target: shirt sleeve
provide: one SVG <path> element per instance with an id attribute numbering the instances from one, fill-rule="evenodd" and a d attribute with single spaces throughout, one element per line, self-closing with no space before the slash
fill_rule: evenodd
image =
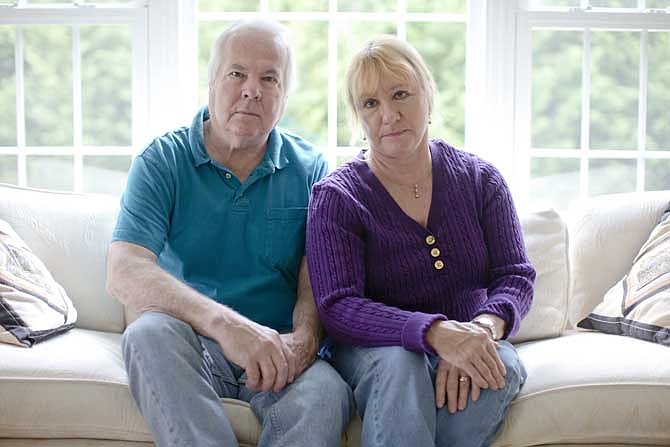
<path id="1" fill-rule="evenodd" d="M 159 157 L 152 157 L 150 152 L 151 146 L 134 160 L 129 171 L 126 187 L 121 199 L 121 206 L 115 229 L 112 236 L 113 241 L 127 241 L 145 247 L 158 256 L 163 249 L 169 229 L 170 216 L 174 199 L 174 184 L 167 163 Z"/>
<path id="2" fill-rule="evenodd" d="M 480 161 L 481 222 L 490 262 L 489 279 L 487 290 L 487 298 L 475 313 L 477 315 L 486 313 L 500 316 L 506 323 L 503 339 L 518 333 L 521 319 L 527 314 L 530 309 L 533 297 L 533 288 L 536 272 L 526 254 L 521 227 L 509 188 L 498 170 L 490 164 Z"/>
<path id="3" fill-rule="evenodd" d="M 364 229 L 356 213 L 356 200 L 333 188 L 319 184 L 313 188 L 308 217 L 307 234 L 307 255 L 311 281 L 318 311 L 328 333 L 337 340 L 351 344 L 365 346 L 402 346 L 411 351 L 435 353 L 425 341 L 425 335 L 433 322 L 446 318 L 439 314 L 406 311 L 369 298 L 365 296 L 365 252 Z"/>

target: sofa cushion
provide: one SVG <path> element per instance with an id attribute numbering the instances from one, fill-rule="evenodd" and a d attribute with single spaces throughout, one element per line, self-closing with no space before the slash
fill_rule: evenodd
<path id="1" fill-rule="evenodd" d="M 495 443 L 495 447 L 521 447 L 531 445 L 585 443 L 612 445 L 618 443 L 665 445 L 670 437 L 670 348 L 636 339 L 595 332 L 580 332 L 557 338 L 526 343 L 518 346 L 518 351 L 528 373 L 528 378 L 519 395 L 512 404 L 501 431 Z"/>
<path id="2" fill-rule="evenodd" d="M 577 323 L 587 316 L 602 300 L 605 293 L 629 270 L 634 258 L 654 227 L 658 222 L 670 199 L 670 191 L 618 194 L 598 197 L 576 203 L 572 208 L 568 226 L 570 235 L 569 250 L 570 283 L 568 315 L 569 319 L 569 328 L 575 328 Z"/>
<path id="3" fill-rule="evenodd" d="M 670 346 L 670 210 L 666 210 L 662 218 L 638 253 L 629 272 L 607 292 L 602 302 L 583 320 L 577 325 L 581 328 L 599 330 L 608 333 L 633 337 Z"/>
<path id="4" fill-rule="evenodd" d="M 0 343 L 0 442 L 4 438 L 83 438 L 151 442 L 152 437 L 130 394 L 121 351 L 121 335 L 76 328 L 60 336 L 49 339 L 28 349 Z M 233 399 L 221 399 L 232 426 L 241 445 L 256 445 L 260 434 L 260 425 L 247 403 Z M 349 429 L 350 433 L 361 427 L 354 424 Z"/>
<path id="5" fill-rule="evenodd" d="M 77 317 L 77 312 L 62 286 L 55 281 L 45 266 L 7 222 L 0 218 L 0 341 L 26 347 L 72 328 Z"/>
<path id="6" fill-rule="evenodd" d="M 118 208 L 118 198 L 102 195 L 65 193 L 45 191 L 0 184 L 0 218 L 7 221 L 48 268 L 55 280 L 63 286 L 78 311 L 77 327 L 116 332 L 122 332 L 125 326 L 123 306 L 117 301 L 108 296 L 105 290 L 106 270 L 105 259 Z"/>
<path id="7" fill-rule="evenodd" d="M 527 254 L 537 272 L 534 297 L 530 311 L 522 321 L 519 332 L 509 340 L 515 343 L 530 340 L 557 336 L 564 330 L 567 317 L 567 293 L 568 275 L 567 252 L 567 235 L 566 226 L 560 216 L 553 210 L 526 214 L 520 217 Z"/>

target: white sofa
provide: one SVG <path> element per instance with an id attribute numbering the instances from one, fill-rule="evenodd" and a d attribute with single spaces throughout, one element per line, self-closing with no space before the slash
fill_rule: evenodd
<path id="1" fill-rule="evenodd" d="M 622 276 L 670 200 L 670 191 L 603 197 L 588 202 L 575 213 L 568 226 L 552 211 L 521 216 L 527 247 L 538 272 L 535 303 L 515 341 L 527 369 L 529 378 L 512 407 L 494 446 L 579 445 L 670 445 L 670 348 L 630 338 L 574 330 L 574 324 L 598 303 L 606 290 Z M 0 343 L 0 447 L 49 446 L 98 446 L 102 447 L 151 446 L 151 437 L 130 396 L 120 348 L 121 333 L 133 316 L 105 293 L 105 255 L 119 203 L 115 197 L 54 193 L 0 185 L 0 218 L 7 220 L 44 262 L 71 297 L 80 315 L 75 329 L 28 349 Z M 258 438 L 259 426 L 246 403 L 224 399 L 223 404 L 230 416 L 242 446 L 253 446 Z M 360 422 L 355 419 L 344 437 L 344 446 L 358 446 Z"/>

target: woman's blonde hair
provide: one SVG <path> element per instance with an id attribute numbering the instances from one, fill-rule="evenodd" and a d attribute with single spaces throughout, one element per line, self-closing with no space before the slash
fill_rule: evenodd
<path id="1" fill-rule="evenodd" d="M 353 127 L 358 127 L 360 122 L 357 111 L 356 102 L 363 97 L 376 91 L 382 78 L 390 77 L 405 81 L 413 81 L 422 89 L 428 102 L 428 112 L 432 113 L 436 91 L 436 86 L 433 77 L 420 54 L 408 43 L 394 36 L 388 35 L 383 35 L 366 42 L 364 46 L 352 59 L 345 77 L 345 101 L 348 107 L 350 120 Z"/>

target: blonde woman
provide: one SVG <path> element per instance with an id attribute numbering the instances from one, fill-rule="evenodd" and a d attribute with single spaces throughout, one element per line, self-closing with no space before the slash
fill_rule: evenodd
<path id="1" fill-rule="evenodd" d="M 535 272 L 526 255 L 518 219 L 507 184 L 494 166 L 441 140 L 427 138 L 436 84 L 420 55 L 409 44 L 390 36 L 371 40 L 353 58 L 346 77 L 346 100 L 356 125 L 360 124 L 369 148 L 315 185 L 310 204 L 307 235 L 307 254 L 311 280 L 319 314 L 333 342 L 330 361 L 352 388 L 363 423 L 362 446 L 482 446 L 491 444 L 509 406 L 525 380 L 526 373 L 513 346 L 504 340 L 516 331 L 531 305 Z"/>

